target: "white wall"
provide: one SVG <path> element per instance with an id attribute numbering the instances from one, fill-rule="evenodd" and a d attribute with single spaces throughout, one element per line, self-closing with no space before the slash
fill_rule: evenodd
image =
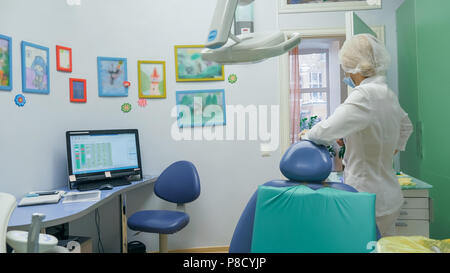
<path id="1" fill-rule="evenodd" d="M 81 0 L 81 6 L 69 6 L 63 0 L 1 0 L 0 21 L 0 33 L 13 37 L 13 92 L 0 92 L 0 167 L 0 191 L 9 192 L 19 197 L 28 191 L 48 189 L 63 186 L 67 180 L 65 140 L 65 130 L 123 128 L 136 128 L 140 130 L 143 169 L 146 174 L 158 174 L 171 163 L 178 160 L 190 160 L 196 165 L 201 179 L 202 191 L 200 198 L 186 207 L 192 221 L 182 232 L 169 238 L 169 248 L 174 249 L 204 246 L 228 245 L 240 214 L 251 195 L 261 183 L 279 177 L 278 162 L 280 155 L 276 153 L 270 158 L 261 158 L 258 141 L 220 142 L 174 142 L 170 134 L 172 125 L 175 121 L 170 115 L 175 102 L 175 91 L 226 88 L 226 102 L 231 105 L 264 105 L 279 104 L 277 73 L 277 59 L 250 66 L 225 67 L 226 76 L 235 72 L 240 80 L 233 86 L 226 81 L 213 83 L 175 83 L 174 45 L 201 44 L 205 42 L 216 1 L 206 0 L 185 1 L 179 0 Z M 51 95 L 25 94 L 29 103 L 23 108 L 18 108 L 13 101 L 15 95 L 21 92 L 20 42 L 23 40 L 50 47 Z M 132 83 L 128 98 L 98 98 L 96 56 L 115 56 L 128 58 L 128 76 Z M 150 100 L 147 108 L 138 108 L 137 103 L 137 60 L 165 60 L 167 64 L 167 100 Z M 118 204 L 116 199 L 99 211 L 102 219 L 103 242 L 107 251 L 118 251 L 118 221 L 115 217 Z M 129 213 L 145 208 L 172 207 L 153 196 L 151 187 L 128 194 Z M 269 1 L 260 1 L 255 10 L 256 28 L 260 31 L 270 31 L 276 28 L 276 3 Z M 87 104 L 73 104 L 69 102 L 69 77 L 87 78 L 88 100 Z M 73 73 L 69 74 L 55 71 L 55 48 L 57 44 L 73 48 Z M 96 236 L 92 214 L 71 224 L 71 231 Z M 120 107 L 123 102 L 131 102 L 135 110 L 128 114 L 121 113 Z M 148 247 L 156 250 L 158 242 L 141 235 L 140 239 L 148 238 Z M 115 242 L 108 242 L 108 238 L 116 238 Z"/>
<path id="2" fill-rule="evenodd" d="M 13 92 L 0 92 L 0 191 L 12 193 L 19 198 L 28 191 L 49 189 L 64 186 L 67 179 L 66 153 L 64 133 L 68 130 L 136 128 L 140 130 L 143 169 L 146 174 L 158 174 L 171 163 L 178 160 L 190 160 L 197 166 L 201 180 L 202 192 L 198 200 L 186 206 L 191 218 L 190 224 L 179 233 L 169 237 L 169 249 L 228 245 L 239 217 L 249 198 L 260 184 L 279 177 L 278 165 L 281 154 L 277 151 L 268 158 L 261 158 L 258 141 L 214 142 L 176 142 L 170 137 L 171 127 L 175 120 L 169 115 L 175 103 L 175 90 L 225 88 L 227 105 L 279 105 L 278 59 L 274 59 L 254 65 L 229 66 L 225 68 L 226 76 L 235 72 L 239 79 L 237 84 L 231 86 L 228 82 L 204 83 L 175 83 L 173 45 L 204 43 L 215 4 L 212 0 L 132 0 L 81 0 L 81 6 L 68 6 L 64 0 L 0 0 L 0 33 L 13 37 Z M 23 108 L 18 108 L 13 101 L 15 95 L 21 92 L 20 42 L 23 40 L 50 47 L 51 95 L 25 94 L 29 103 Z M 255 30 L 269 31 L 280 28 L 344 25 L 343 13 L 312 15 L 281 15 L 279 25 L 275 1 L 257 1 L 255 8 Z M 96 56 L 128 57 L 128 77 L 132 83 L 128 98 L 98 98 Z M 146 109 L 137 107 L 137 60 L 165 60 L 167 64 L 167 100 L 150 100 Z M 102 237 L 106 252 L 119 251 L 118 206 L 117 199 L 100 209 Z M 150 187 L 128 194 L 128 214 L 144 209 L 175 208 L 154 196 Z M 362 18 L 375 25 L 387 24 L 387 38 L 390 51 L 396 52 L 393 4 L 386 4 L 382 11 L 361 12 Z M 69 102 L 69 77 L 87 78 L 88 100 L 86 104 L 73 104 Z M 57 44 L 73 48 L 73 70 L 71 74 L 57 72 L 55 68 L 55 48 Z M 71 224 L 71 231 L 80 235 L 89 235 L 96 238 L 93 213 Z M 130 230 L 129 240 L 139 239 L 146 242 L 148 249 L 157 250 L 157 238 L 153 235 L 140 235 L 135 238 Z M 128 114 L 121 113 L 120 107 L 123 102 L 131 102 L 135 110 Z M 396 85 L 396 73 L 392 72 L 389 80 Z"/>

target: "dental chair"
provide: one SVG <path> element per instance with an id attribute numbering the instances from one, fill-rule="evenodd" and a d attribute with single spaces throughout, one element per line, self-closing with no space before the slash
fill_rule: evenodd
<path id="1" fill-rule="evenodd" d="M 7 232 L 9 220 L 16 206 L 16 198 L 10 194 L 0 192 L 0 253 L 6 253 L 6 243 L 13 248 L 15 253 L 71 253 L 68 249 L 63 247 L 57 246 L 58 241 L 57 238 L 51 235 L 44 234 L 40 234 L 40 230 L 42 221 L 45 217 L 45 215 L 37 213 L 32 215 L 32 222 L 29 231 L 21 231 L 15 230 Z M 72 253 L 79 252 L 79 247 L 75 245 Z"/>
<path id="2" fill-rule="evenodd" d="M 244 210 L 236 227 L 229 248 L 230 253 L 339 253 L 370 252 L 367 244 L 376 241 L 379 236 L 375 220 L 375 198 L 374 194 L 360 193 L 351 186 L 340 183 L 323 183 L 331 172 L 332 167 L 331 158 L 327 149 L 308 141 L 302 141 L 290 147 L 283 157 L 280 163 L 280 171 L 290 180 L 276 180 L 268 182 L 258 188 L 251 198 Z M 312 242 L 310 238 L 315 238 L 317 242 Z M 356 230 L 358 236 L 353 236 Z M 352 219 L 353 216 L 361 219 Z"/>
<path id="3" fill-rule="evenodd" d="M 6 236 L 9 220 L 12 213 L 16 206 L 16 198 L 13 196 L 9 194 L 0 192 L 0 253 L 6 253 Z"/>

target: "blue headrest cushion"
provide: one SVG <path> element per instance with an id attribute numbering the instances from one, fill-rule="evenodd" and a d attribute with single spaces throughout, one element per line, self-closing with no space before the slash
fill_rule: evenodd
<path id="1" fill-rule="evenodd" d="M 280 163 L 280 170 L 284 176 L 293 181 L 300 182 L 319 183 L 325 181 L 329 176 L 332 170 L 332 159 L 328 150 L 325 146 L 320 146 L 308 141 L 301 141 L 291 146 L 284 155 Z"/>

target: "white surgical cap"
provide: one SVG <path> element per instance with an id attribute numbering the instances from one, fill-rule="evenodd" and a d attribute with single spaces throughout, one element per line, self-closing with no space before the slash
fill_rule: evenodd
<path id="1" fill-rule="evenodd" d="M 345 72 L 353 74 L 361 73 L 365 77 L 371 77 L 385 74 L 390 64 L 391 58 L 384 45 L 375 37 L 369 34 L 359 34 L 346 41 L 343 46 L 339 54 L 340 61 L 343 69 Z"/>

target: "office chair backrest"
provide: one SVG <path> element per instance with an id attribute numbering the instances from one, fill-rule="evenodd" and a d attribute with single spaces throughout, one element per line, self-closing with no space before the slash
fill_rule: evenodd
<path id="1" fill-rule="evenodd" d="M 157 196 L 165 200 L 173 203 L 182 204 L 191 202 L 197 199 L 200 194 L 200 180 L 196 168 L 191 162 L 185 161 L 180 161 L 174 163 L 164 170 L 155 183 L 154 191 Z"/>
<path id="2" fill-rule="evenodd" d="M 16 206 L 16 198 L 13 196 L 9 194 L 5 193 L 0 193 L 0 253 L 5 253 L 6 251 L 6 234 L 10 217 L 12 213 Z"/>

